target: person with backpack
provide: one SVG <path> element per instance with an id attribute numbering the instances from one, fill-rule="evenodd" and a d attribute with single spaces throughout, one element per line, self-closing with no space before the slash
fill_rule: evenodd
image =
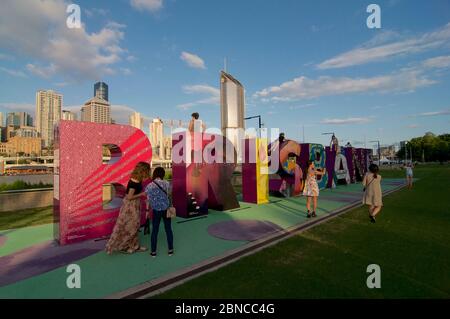
<path id="1" fill-rule="evenodd" d="M 376 223 L 376 215 L 380 212 L 383 205 L 382 199 L 381 180 L 381 175 L 378 174 L 380 168 L 375 164 L 371 164 L 369 167 L 369 172 L 363 177 L 364 194 L 363 198 L 362 203 L 369 206 L 369 217 L 372 223 Z"/>
<path id="2" fill-rule="evenodd" d="M 171 225 L 171 219 L 167 214 L 170 204 L 169 196 L 170 190 L 170 185 L 168 181 L 164 180 L 165 172 L 164 168 L 158 166 L 153 172 L 152 177 L 152 181 L 146 188 L 148 203 L 147 210 L 149 211 L 151 206 L 153 211 L 152 218 L 151 243 L 151 250 L 150 255 L 155 258 L 157 254 L 157 242 L 160 223 L 163 219 L 167 239 L 169 256 L 173 255 L 174 251 L 173 244 L 173 233 Z"/>

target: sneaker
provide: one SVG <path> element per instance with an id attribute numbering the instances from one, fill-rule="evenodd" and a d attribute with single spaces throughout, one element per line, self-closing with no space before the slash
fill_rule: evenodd
<path id="1" fill-rule="evenodd" d="M 312 217 L 317 217 L 315 210 L 314 212 L 313 210 Z"/>
<path id="2" fill-rule="evenodd" d="M 376 223 L 376 221 L 375 217 L 374 217 L 371 215 L 369 215 L 369 217 L 372 223 Z"/>
<path id="3" fill-rule="evenodd" d="M 173 250 L 169 250 L 168 253 L 169 256 L 171 256 L 175 253 L 174 252 Z"/>
<path id="4" fill-rule="evenodd" d="M 156 256 L 156 252 L 151 252 L 150 255 L 155 258 Z"/>
<path id="5" fill-rule="evenodd" d="M 308 212 L 307 214 L 307 218 L 311 218 L 312 217 L 311 213 Z"/>

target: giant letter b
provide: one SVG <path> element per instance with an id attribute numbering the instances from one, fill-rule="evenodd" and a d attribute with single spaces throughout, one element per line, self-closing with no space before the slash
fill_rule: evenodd
<path id="1" fill-rule="evenodd" d="M 115 125 L 73 121 L 61 121 L 55 130 L 55 158 L 54 193 L 55 238 L 63 245 L 84 240 L 106 236 L 111 233 L 119 212 L 120 207 L 104 208 L 102 193 L 104 184 L 112 184 L 124 189 L 133 169 L 138 162 L 150 162 L 152 154 L 150 142 L 142 131 L 126 125 Z M 102 148 L 104 144 L 117 145 L 115 161 L 104 164 L 102 158 Z"/>

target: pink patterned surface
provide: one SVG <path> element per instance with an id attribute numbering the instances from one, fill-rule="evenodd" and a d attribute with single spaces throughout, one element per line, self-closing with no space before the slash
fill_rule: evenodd
<path id="1" fill-rule="evenodd" d="M 55 232 L 55 237 L 61 245 L 72 243 L 94 238 L 99 238 L 110 234 L 121 207 L 114 207 L 110 209 L 103 209 L 102 196 L 102 188 L 103 184 L 113 183 L 120 188 L 125 187 L 130 177 L 130 173 L 138 162 L 150 162 L 152 155 L 150 142 L 142 131 L 127 125 L 101 124 L 73 121 L 61 121 L 55 131 L 56 140 L 55 151 L 55 170 L 54 211 L 56 227 Z M 102 159 L 102 144 L 115 144 L 121 149 L 121 157 L 112 164 L 103 164 Z"/>

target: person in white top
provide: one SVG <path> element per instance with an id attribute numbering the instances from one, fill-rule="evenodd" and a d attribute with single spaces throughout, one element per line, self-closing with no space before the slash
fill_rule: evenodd
<path id="1" fill-rule="evenodd" d="M 412 189 L 413 185 L 413 167 L 412 163 L 408 163 L 405 168 L 406 169 L 406 173 L 407 185 L 408 189 Z"/>

